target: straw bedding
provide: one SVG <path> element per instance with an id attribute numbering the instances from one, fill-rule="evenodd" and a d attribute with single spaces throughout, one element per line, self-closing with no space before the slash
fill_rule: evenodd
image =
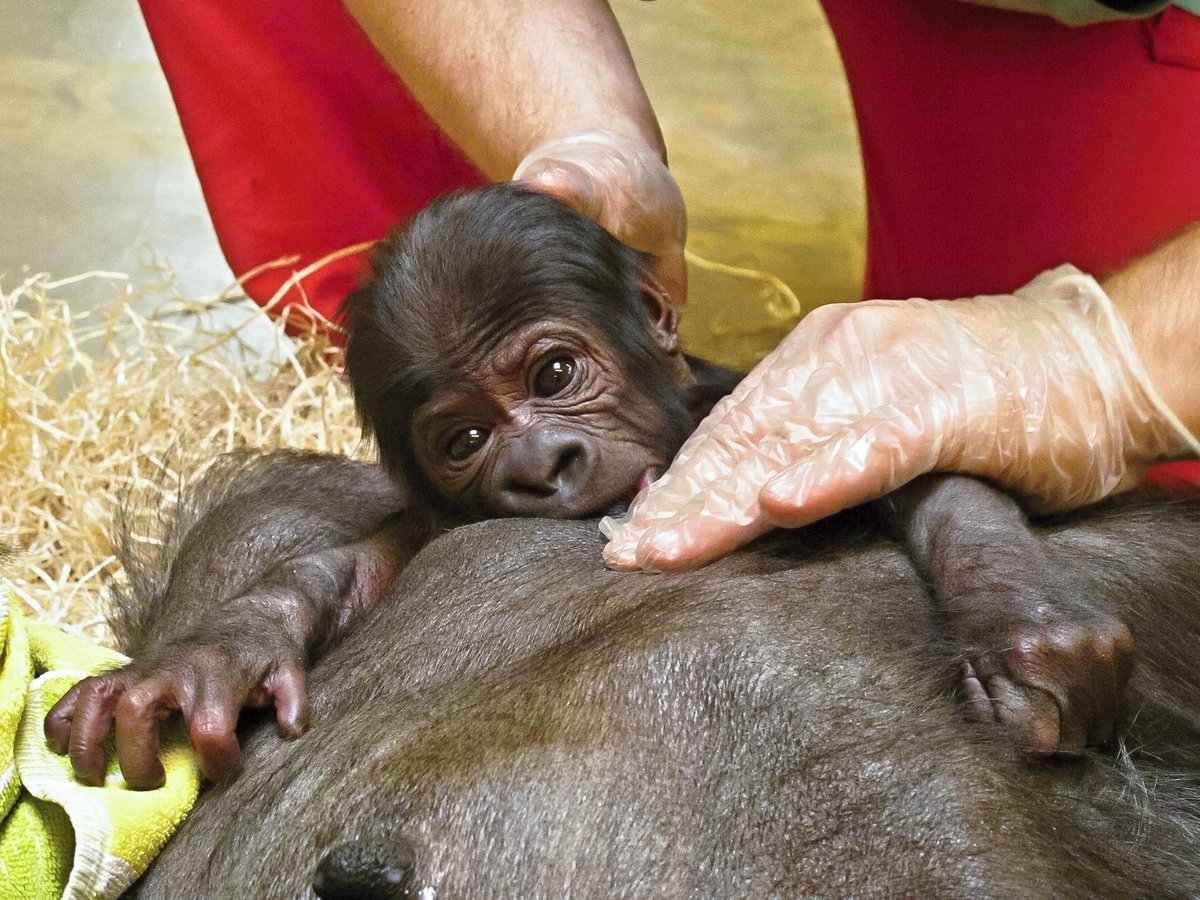
<path id="1" fill-rule="evenodd" d="M 167 285 L 136 292 L 127 276 L 98 272 L 57 282 L 42 274 L 14 284 L 0 283 L 0 488 L 0 543 L 16 551 L 2 564 L 12 590 L 36 617 L 93 639 L 108 641 L 103 619 L 108 580 L 121 577 L 109 537 L 114 511 L 123 498 L 138 498 L 142 514 L 156 514 L 156 506 L 169 502 L 179 484 L 216 453 L 239 447 L 293 447 L 365 455 L 339 353 L 309 320 L 305 335 L 294 342 L 282 334 L 283 325 L 244 303 L 232 307 L 237 291 L 205 301 L 185 301 Z M 273 337 L 274 350 L 264 359 L 262 348 L 245 346 L 251 330 Z M 79 302 L 80 294 L 91 294 L 92 303 Z"/>

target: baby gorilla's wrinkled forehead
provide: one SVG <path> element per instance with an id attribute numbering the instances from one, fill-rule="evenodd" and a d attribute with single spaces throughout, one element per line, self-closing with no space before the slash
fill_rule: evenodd
<path id="1" fill-rule="evenodd" d="M 629 501 L 647 472 L 662 472 L 675 447 L 661 445 L 654 409 L 621 373 L 623 368 L 602 335 L 568 319 L 554 318 L 516 329 L 461 377 L 439 385 L 413 413 L 411 445 L 416 462 L 438 495 L 458 508 L 482 515 L 534 515 L 576 518 L 597 515 Z"/>

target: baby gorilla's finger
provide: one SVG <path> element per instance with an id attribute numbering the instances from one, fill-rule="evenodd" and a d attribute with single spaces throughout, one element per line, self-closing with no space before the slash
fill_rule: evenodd
<path id="1" fill-rule="evenodd" d="M 1092 689 L 1092 718 L 1086 736 L 1086 743 L 1090 746 L 1106 746 L 1111 744 L 1115 738 L 1117 723 L 1121 715 L 1125 680 L 1121 675 L 1119 666 L 1100 666 L 1101 671 L 1097 674 L 1096 683 Z"/>
<path id="2" fill-rule="evenodd" d="M 1077 709 L 1068 708 L 1060 710 L 1060 731 L 1059 744 L 1056 752 L 1061 755 L 1072 756 L 1077 756 L 1081 754 L 1087 741 L 1091 719 L 1091 715 L 1084 715 Z"/>
<path id="3" fill-rule="evenodd" d="M 1060 718 L 1059 707 L 1051 695 L 1037 688 L 1018 685 L 1005 676 L 996 676 L 986 680 L 987 692 L 992 699 L 997 721 L 1014 733 L 1028 751 L 1037 755 L 1048 756 L 1059 752 L 1060 740 Z"/>
<path id="4" fill-rule="evenodd" d="M 72 725 L 76 710 L 82 682 L 72 686 L 49 711 L 43 724 L 44 734 L 50 747 L 55 753 L 64 754 L 68 752 Z"/>
<path id="5" fill-rule="evenodd" d="M 977 722 L 992 723 L 996 721 L 996 714 L 990 697 L 984 685 L 973 664 L 969 660 L 964 663 L 964 670 L 962 683 L 970 714 Z"/>
<path id="6" fill-rule="evenodd" d="M 158 788 L 164 783 L 165 773 L 159 759 L 159 723 L 170 711 L 178 707 L 175 691 L 164 682 L 152 679 L 140 683 L 129 689 L 116 705 L 116 749 L 123 776 L 130 787 L 136 790 L 148 790 Z"/>
<path id="7" fill-rule="evenodd" d="M 68 747 L 70 757 L 77 779 L 86 785 L 97 786 L 104 784 L 107 768 L 104 741 L 112 726 L 115 708 L 125 689 L 124 681 L 116 673 L 88 678 L 78 685 Z"/>
<path id="8" fill-rule="evenodd" d="M 1061 623 L 1050 629 L 1027 634 L 1014 642 L 1008 654 L 1010 668 L 1015 678 L 1033 690 L 1039 688 L 1055 700 L 1060 712 L 1060 736 L 1057 754 L 1080 755 L 1085 746 L 1104 742 L 1112 737 L 1132 654 L 1132 639 L 1123 623 L 1112 617 L 1098 619 Z"/>
<path id="9" fill-rule="evenodd" d="M 1085 746 L 1099 746 L 1111 744 L 1115 736 L 1117 723 L 1121 710 L 1125 683 L 1113 659 L 1096 659 L 1083 676 L 1085 680 L 1070 691 L 1071 705 L 1064 713 L 1064 734 L 1061 752 L 1072 755 L 1081 754 Z"/>
<path id="10" fill-rule="evenodd" d="M 267 688 L 275 700 L 278 734 L 285 739 L 294 739 L 303 735 L 307 729 L 309 721 L 309 709 L 303 670 L 294 664 L 277 668 L 267 679 Z"/>
<path id="11" fill-rule="evenodd" d="M 1132 635 L 1125 624 L 1114 618 L 1108 621 L 1108 628 L 1103 629 L 1099 643 L 1100 662 L 1096 667 L 1097 673 L 1092 685 L 1093 717 L 1086 740 L 1089 745 L 1109 745 L 1114 741 L 1118 722 L 1123 712 L 1126 688 L 1132 669 L 1134 645 Z"/>
<path id="12" fill-rule="evenodd" d="M 232 778 L 240 769 L 240 749 L 236 734 L 238 717 L 247 692 L 236 690 L 229 678 L 208 678 L 198 685 L 189 708 L 184 708 L 184 716 L 188 723 L 191 745 L 200 756 L 205 777 L 214 782 Z"/>
<path id="13" fill-rule="evenodd" d="M 1110 668 L 1094 658 L 1072 654 L 1057 672 L 1044 665 L 1037 675 L 1027 678 L 1054 700 L 1059 709 L 1060 731 L 1057 754 L 1068 756 L 1079 756 L 1089 742 L 1095 726 L 1097 708 L 1102 692 L 1111 689 L 1109 684 Z"/>

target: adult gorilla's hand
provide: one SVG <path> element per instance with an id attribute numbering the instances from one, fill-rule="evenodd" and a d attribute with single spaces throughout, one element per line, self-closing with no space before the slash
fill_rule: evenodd
<path id="1" fill-rule="evenodd" d="M 513 178 L 557 196 L 595 220 L 630 247 L 656 256 L 655 275 L 676 307 L 686 301 L 687 281 L 683 254 L 687 231 L 686 212 L 681 191 L 658 152 L 640 141 L 602 130 L 569 135 L 548 141 L 530 152 L 516 169 Z"/>
<path id="2" fill-rule="evenodd" d="M 813 312 L 717 407 L 680 452 L 667 474 L 637 499 L 626 522 L 602 524 L 611 538 L 604 555 L 611 568 L 673 570 L 703 565 L 776 526 L 797 527 L 881 495 L 930 470 L 955 471 L 986 477 L 1024 496 L 1034 510 L 1070 509 L 1135 485 L 1152 461 L 1197 450 L 1196 442 L 1158 398 L 1108 297 L 1093 279 L 1068 266 L 1043 274 L 1011 296 L 979 297 L 952 302 L 913 300 L 827 306 Z"/>

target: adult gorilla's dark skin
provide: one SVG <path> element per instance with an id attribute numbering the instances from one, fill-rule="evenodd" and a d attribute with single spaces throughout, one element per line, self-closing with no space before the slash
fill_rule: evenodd
<path id="1" fill-rule="evenodd" d="M 117 751 L 130 784 L 151 787 L 162 775 L 156 757 L 159 714 L 182 707 L 210 776 L 237 768 L 233 723 L 241 706 L 275 703 L 281 732 L 298 735 L 307 723 L 303 670 L 310 662 L 320 738 L 286 746 L 255 737 L 252 772 L 204 802 L 151 877 L 179 885 L 207 871 L 211 893 L 282 890 L 297 859 L 309 868 L 340 839 L 357 841 L 327 863 L 325 891 L 344 874 L 354 894 L 415 844 L 418 882 L 450 891 L 632 891 L 639 885 L 816 888 L 856 852 L 879 852 L 910 891 L 1041 886 L 1047 872 L 1109 879 L 1125 845 L 1095 831 L 1067 844 L 1042 835 L 1017 764 L 958 720 L 941 675 L 961 651 L 971 709 L 1009 723 L 1034 751 L 1070 750 L 1110 737 L 1138 609 L 1116 613 L 1123 596 L 1029 532 L 1013 503 L 969 478 L 936 479 L 902 493 L 891 509 L 917 563 L 933 580 L 954 640 L 944 646 L 912 566 L 887 548 L 825 548 L 834 556 L 807 565 L 799 551 L 746 553 L 693 577 L 619 576 L 600 570 L 597 541 L 566 525 L 483 525 L 436 540 L 395 580 L 431 533 L 469 519 L 505 514 L 587 516 L 621 503 L 667 462 L 698 415 L 731 384 L 729 374 L 680 355 L 670 305 L 643 275 L 646 261 L 552 199 L 510 185 L 444 201 L 380 253 L 374 280 L 352 304 L 349 362 L 358 405 L 399 485 L 373 467 L 334 458 L 284 454 L 224 463 L 207 479 L 158 560 L 143 568 L 121 629 L 133 666 L 83 683 L 47 719 L 50 741 L 67 749 L 83 781 L 102 777 L 104 737 L 116 717 Z M 210 861 L 215 809 L 229 801 L 258 827 L 280 808 L 301 819 L 270 863 L 248 872 L 233 863 L 254 836 L 243 833 Z M 1194 589 L 1195 557 L 1176 547 L 1171 573 L 1145 573 L 1154 623 L 1163 621 L 1157 589 Z M 1157 699 L 1172 736 L 1157 752 L 1168 753 L 1198 704 L 1183 690 Z M 1134 883 L 1193 884 L 1190 865 L 1130 869 Z M 1183 847 L 1194 811 L 1181 805 L 1178 818 L 1147 824 L 1165 830 L 1155 850 Z M 1045 867 L 998 879 L 1016 851 L 1045 854 Z M 1168 637 L 1196 636 L 1193 594 Z M 841 803 L 842 812 L 805 809 L 804 792 Z M 1095 801 L 1088 789 L 1067 797 L 1077 818 Z M 957 863 L 944 852 L 952 834 L 968 849 Z M 1094 867 L 1059 858 L 1071 851 L 1102 857 Z M 517 820 L 494 820 L 516 802 L 529 807 Z M 899 831 L 872 838 L 878 815 Z M 1108 553 L 1125 534 L 1095 536 Z M 818 829 L 816 858 L 800 833 Z M 637 782 L 644 766 L 659 786 Z M 984 828 L 995 847 L 975 846 Z"/>

